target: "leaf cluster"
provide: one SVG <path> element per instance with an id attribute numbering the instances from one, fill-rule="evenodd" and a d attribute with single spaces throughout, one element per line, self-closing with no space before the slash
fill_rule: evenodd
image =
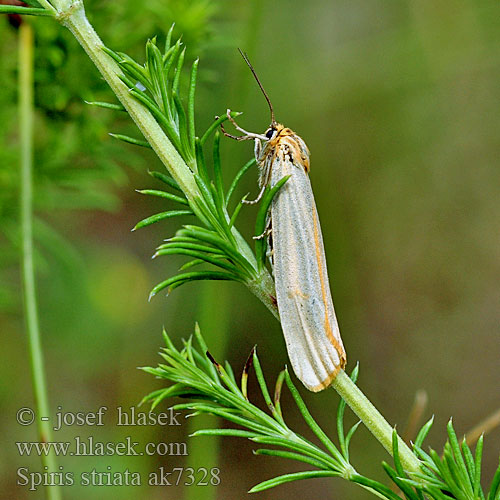
<path id="1" fill-rule="evenodd" d="M 474 455 L 468 445 L 465 438 L 459 443 L 451 418 L 447 425 L 448 438 L 441 456 L 433 448 L 425 452 L 422 447 L 423 442 L 433 424 L 433 417 L 422 428 L 418 434 L 413 447 L 414 452 L 422 462 L 422 472 L 410 478 L 406 475 L 399 460 L 396 432 L 393 436 L 393 452 L 395 459 L 395 469 L 383 462 L 383 467 L 391 479 L 399 488 L 406 499 L 411 500 L 423 500 L 427 498 L 435 500 L 496 500 L 500 499 L 500 465 L 497 469 L 490 486 L 489 492 L 485 494 L 481 485 L 481 466 L 483 446 L 483 435 L 477 441 Z"/>
<path id="2" fill-rule="evenodd" d="M 274 447 L 256 449 L 255 454 L 273 456 L 300 461 L 318 469 L 276 477 L 252 488 L 251 492 L 262 491 L 286 482 L 313 477 L 339 477 L 349 478 L 357 473 L 349 463 L 349 443 L 357 425 L 352 428 L 345 437 L 342 431 L 341 448 L 337 448 L 313 419 L 286 369 L 278 375 L 272 398 L 268 389 L 255 348 L 251 352 L 240 378 L 236 379 L 233 369 L 227 361 L 223 366 L 212 358 L 197 325 L 194 335 L 199 347 L 194 347 L 192 338 L 184 342 L 183 350 L 178 350 L 164 331 L 164 338 L 167 346 L 160 354 L 166 362 L 155 368 L 143 368 L 143 370 L 160 378 L 175 382 L 170 387 L 153 392 L 144 398 L 142 402 L 151 402 L 153 408 L 166 398 L 177 396 L 194 400 L 189 402 L 175 405 L 175 410 L 191 410 L 193 415 L 212 414 L 225 419 L 241 428 L 212 429 L 198 430 L 192 435 L 217 435 L 243 437 L 261 445 Z M 281 395 L 284 384 L 288 389 L 305 421 L 320 442 L 321 446 L 296 433 L 286 424 L 281 405 Z M 268 412 L 264 411 L 249 401 L 247 392 L 249 372 L 253 366 Z M 338 417 L 342 419 L 345 406 L 341 406 Z"/>
<path id="3" fill-rule="evenodd" d="M 192 337 L 185 341 L 182 349 L 178 350 L 164 331 L 165 346 L 160 353 L 164 361 L 155 368 L 147 367 L 143 370 L 161 379 L 173 382 L 169 387 L 159 389 L 146 396 L 142 402 L 150 402 L 153 408 L 168 398 L 177 397 L 186 398 L 191 401 L 173 406 L 175 410 L 190 410 L 192 415 L 209 414 L 220 417 L 238 428 L 200 429 L 192 435 L 205 435 L 241 437 L 267 447 L 256 449 L 255 454 L 291 459 L 310 465 L 314 469 L 284 475 L 264 481 L 253 487 L 250 492 L 262 491 L 287 482 L 314 477 L 339 477 L 354 483 L 369 491 L 378 497 L 393 500 L 404 498 L 408 500 L 498 500 L 500 496 L 500 466 L 495 474 L 488 494 L 484 494 L 480 484 L 481 474 L 482 438 L 477 442 L 475 456 L 464 441 L 460 445 L 450 420 L 448 427 L 448 439 L 442 456 L 433 450 L 424 451 L 422 445 L 433 423 L 433 418 L 423 426 L 416 438 L 413 449 L 422 464 L 421 472 L 410 477 L 402 467 L 399 455 L 397 433 L 393 433 L 394 468 L 383 462 L 383 468 L 399 493 L 380 482 L 358 473 L 350 462 L 349 444 L 360 422 L 356 424 L 345 434 L 344 425 L 345 401 L 341 399 L 337 413 L 336 425 L 338 446 L 328 437 L 311 415 L 286 369 L 279 374 L 271 397 L 255 348 L 251 353 L 238 381 L 228 361 L 223 366 L 212 358 L 197 325 L 194 334 L 198 348 L 194 343 Z M 282 390 L 285 385 L 288 389 L 299 411 L 320 445 L 295 432 L 286 424 L 281 405 Z M 249 372 L 252 364 L 267 410 L 263 411 L 249 400 L 247 391 Z M 351 376 L 353 382 L 357 380 L 358 370 L 357 366 Z"/>
<path id="4" fill-rule="evenodd" d="M 124 53 L 118 53 L 106 48 L 106 52 L 116 61 L 123 73 L 120 78 L 128 87 L 131 94 L 151 112 L 192 172 L 200 195 L 194 199 L 187 196 L 171 176 L 161 172 L 149 172 L 153 177 L 164 184 L 164 190 L 153 189 L 139 190 L 140 193 L 156 196 L 180 205 L 180 209 L 168 210 L 153 215 L 139 222 L 134 229 L 138 229 L 172 217 L 194 215 L 200 220 L 200 225 L 186 225 L 157 248 L 155 256 L 178 254 L 192 258 L 181 268 L 182 272 L 158 284 L 151 292 L 151 297 L 164 289 L 171 290 L 187 282 L 206 279 L 248 282 L 258 279 L 266 264 L 266 241 L 260 238 L 255 240 L 255 252 L 251 251 L 234 227 L 235 222 L 244 203 L 245 196 L 231 210 L 230 202 L 241 178 L 256 163 L 254 158 L 242 166 L 227 190 L 224 186 L 221 163 L 219 126 L 228 118 L 224 115 L 216 118 L 203 134 L 197 136 L 195 122 L 195 93 L 198 68 L 198 59 L 192 63 L 185 99 L 182 98 L 182 72 L 185 59 L 185 49 L 180 39 L 172 41 L 173 25 L 167 34 L 163 53 L 159 47 L 156 39 L 149 40 L 146 47 L 146 59 L 144 64 L 140 64 Z M 264 233 L 268 208 L 274 196 L 286 180 L 286 178 L 266 191 L 257 218 L 255 231 L 257 235 Z M 129 143 L 149 147 L 146 141 L 118 134 L 112 134 L 117 138 Z M 211 170 L 205 156 L 204 147 L 211 135 L 214 135 L 211 156 Z M 120 109 L 120 107 L 109 103 L 92 103 L 103 107 Z M 190 268 L 201 265 L 208 265 L 208 269 L 194 271 Z"/>

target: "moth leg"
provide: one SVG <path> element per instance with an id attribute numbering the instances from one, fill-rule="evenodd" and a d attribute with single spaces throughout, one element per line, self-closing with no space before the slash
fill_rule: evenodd
<path id="1" fill-rule="evenodd" d="M 261 174 L 259 182 L 261 189 L 258 196 L 255 200 L 244 200 L 244 203 L 249 204 L 254 204 L 259 202 L 262 198 L 266 188 L 269 185 L 271 176 L 271 169 L 272 165 L 267 161 L 265 166 L 261 168 Z M 256 147 L 257 149 L 257 144 Z"/>
<path id="2" fill-rule="evenodd" d="M 273 244 L 272 231 L 270 231 L 270 233 L 268 237 L 268 243 L 266 253 L 266 255 L 269 260 L 273 274 L 274 274 L 274 251 Z"/>
<path id="3" fill-rule="evenodd" d="M 229 137 L 238 140 L 243 140 L 256 139 L 268 141 L 267 137 L 264 135 L 249 132 L 239 126 L 231 115 L 230 109 L 227 109 L 226 115 L 228 119 L 238 131 L 243 133 L 243 136 L 236 136 L 226 133 L 222 124 L 221 123 L 221 128 L 224 134 Z"/>
<path id="4" fill-rule="evenodd" d="M 222 123 L 220 125 L 222 133 L 224 134 L 224 136 L 228 137 L 235 140 L 240 141 L 252 139 L 252 137 L 246 136 L 238 136 L 228 133 L 225 129 Z M 216 119 L 218 118 L 217 116 Z"/>
<path id="5" fill-rule="evenodd" d="M 231 115 L 230 109 L 227 109 L 226 114 L 228 118 L 228 119 L 238 131 L 239 131 L 246 135 L 244 136 L 248 136 L 255 135 L 251 133 L 240 127 Z"/>
<path id="6" fill-rule="evenodd" d="M 255 240 L 259 240 L 262 239 L 266 237 L 270 237 L 270 236 L 272 232 L 271 222 L 271 218 L 272 217 L 268 216 L 265 229 L 263 233 L 257 236 L 253 236 L 254 241 Z"/>
<path id="7" fill-rule="evenodd" d="M 255 138 L 254 141 L 254 155 L 257 160 L 258 158 L 259 160 L 262 149 L 262 144 L 260 140 L 261 139 Z"/>
<path id="8" fill-rule="evenodd" d="M 252 200 L 242 200 L 243 203 L 251 205 L 254 204 L 258 203 L 262 198 L 264 193 L 267 186 L 264 184 L 261 189 L 256 199 Z"/>

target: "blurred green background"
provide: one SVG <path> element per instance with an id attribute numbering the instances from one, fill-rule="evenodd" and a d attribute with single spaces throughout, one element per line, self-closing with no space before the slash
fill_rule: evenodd
<path id="1" fill-rule="evenodd" d="M 173 20 L 188 49 L 188 60 L 201 55 L 197 96 L 197 126 L 202 129 L 227 108 L 244 111 L 239 123 L 248 130 L 264 131 L 269 121 L 267 106 L 235 47 L 246 49 L 273 101 L 277 118 L 302 136 L 311 150 L 311 177 L 322 225 L 335 304 L 350 368 L 360 361 L 359 385 L 389 421 L 403 430 L 417 389 L 426 389 L 430 401 L 424 417 L 437 416 L 428 443 L 439 450 L 445 439 L 445 423 L 451 415 L 459 435 L 499 408 L 500 314 L 500 4 L 496 0 L 417 1 L 253 1 L 151 0 L 147 2 L 86 0 L 87 15 L 107 45 L 141 59 L 145 40 L 157 33 L 161 39 Z M 162 325 L 176 339 L 189 337 L 197 320 L 217 360 L 228 359 L 238 371 L 255 343 L 269 381 L 288 363 L 279 324 L 243 286 L 224 282 L 191 284 L 146 302 L 151 287 L 174 273 L 184 260 L 172 257 L 151 261 L 155 246 L 175 232 L 180 222 L 174 219 L 131 233 L 130 229 L 140 220 L 165 208 L 161 201 L 141 196 L 134 189 L 157 186 L 146 170 L 163 168 L 151 152 L 117 142 L 107 132 L 137 134 L 126 115 L 84 105 L 83 100 L 113 100 L 102 79 L 70 34 L 47 18 L 32 21 L 36 38 L 36 176 L 38 296 L 51 406 L 68 411 L 96 411 L 102 404 L 110 408 L 105 427 L 68 428 L 54 434 L 58 442 L 89 435 L 100 441 L 122 440 L 187 442 L 189 457 L 68 457 L 58 459 L 66 471 L 125 469 L 146 473 L 161 467 L 212 467 L 216 440 L 186 437 L 197 421 L 177 427 L 114 427 L 114 408 L 136 405 L 144 395 L 162 385 L 135 367 L 157 364 Z M 33 494 L 15 485 L 18 467 L 41 470 L 39 458 L 19 457 L 13 442 L 37 439 L 35 428 L 18 426 L 14 416 L 20 407 L 33 405 L 21 296 L 18 249 L 17 32 L 4 17 L 0 18 L 0 123 L 0 330 L 2 350 L 0 368 L 0 419 L 4 438 L 0 453 L 1 498 L 43 498 L 43 489 Z M 304 469 L 301 464 L 252 455 L 252 444 L 227 437 L 218 450 L 221 484 L 215 490 L 204 487 L 64 487 L 66 499 L 108 498 L 241 499 L 253 484 L 276 475 Z M 373 498 L 352 484 L 326 479 L 292 483 L 261 494 L 259 498 Z M 362 427 L 352 442 L 352 464 L 366 475 L 383 478 L 380 461 L 389 457 Z M 332 390 L 314 394 L 301 390 L 314 416 L 332 436 L 338 398 Z M 252 145 L 221 141 L 226 184 L 252 153 Z M 485 477 L 488 482 L 499 458 L 500 430 L 487 435 L 484 455 Z M 257 209 L 244 208 L 237 226 L 250 238 Z M 291 426 L 309 435 L 288 397 L 283 404 Z M 257 171 L 246 177 L 239 193 L 256 192 Z"/>

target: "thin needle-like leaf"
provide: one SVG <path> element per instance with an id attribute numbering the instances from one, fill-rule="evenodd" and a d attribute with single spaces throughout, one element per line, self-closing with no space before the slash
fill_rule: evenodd
<path id="1" fill-rule="evenodd" d="M 177 210 L 175 211 L 168 211 L 159 213 L 146 218 L 137 223 L 132 230 L 133 231 L 150 225 L 163 220 L 174 217 L 181 216 L 189 215 L 193 215 L 193 212 L 189 210 Z"/>
<path id="2" fill-rule="evenodd" d="M 193 158 L 195 155 L 195 139 L 196 135 L 195 130 L 195 94 L 197 74 L 198 69 L 199 59 L 196 59 L 193 64 L 191 70 L 188 99 L 188 118 L 189 136 L 189 140 L 191 151 Z"/>

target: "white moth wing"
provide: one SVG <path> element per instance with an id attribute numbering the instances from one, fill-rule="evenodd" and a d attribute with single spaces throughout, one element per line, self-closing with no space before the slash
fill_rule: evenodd
<path id="1" fill-rule="evenodd" d="M 271 172 L 271 186 L 285 176 L 291 176 L 274 198 L 271 207 L 273 254 L 273 266 L 276 288 L 278 308 L 289 357 L 295 374 L 309 390 L 316 392 L 326 388 L 345 365 L 346 357 L 335 314 L 329 284 L 321 230 L 314 198 L 308 174 L 300 162 L 293 163 L 289 155 L 278 152 L 274 156 Z M 308 150 L 299 137 L 295 136 L 303 150 Z"/>

